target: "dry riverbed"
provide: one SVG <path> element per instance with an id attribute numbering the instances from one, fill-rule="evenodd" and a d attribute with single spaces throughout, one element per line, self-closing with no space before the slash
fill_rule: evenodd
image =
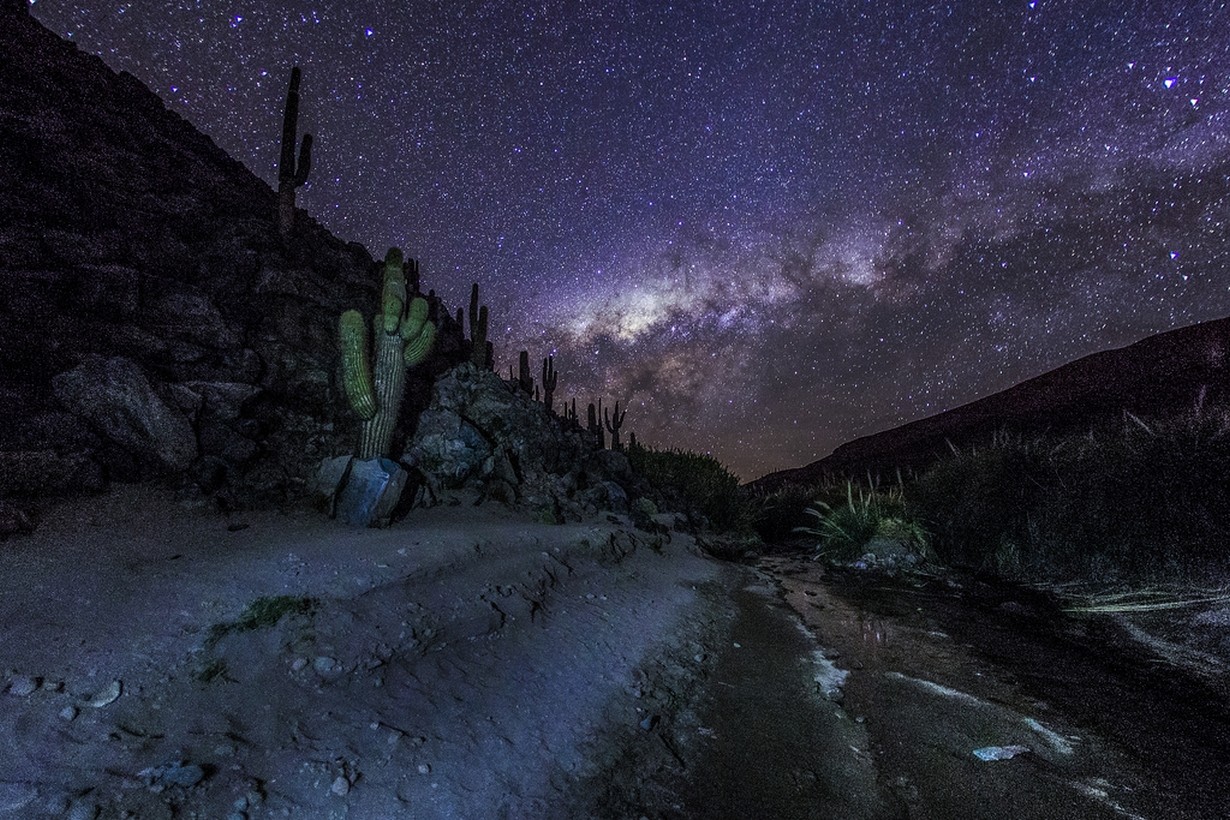
<path id="1" fill-rule="evenodd" d="M 217 515 L 185 508 L 164 491 L 130 487 L 51 510 L 36 533 L 0 546 L 0 733 L 0 817 L 138 818 L 633 817 L 1201 817 L 1225 815 L 1224 763 L 1230 750 L 1224 695 L 1213 682 L 1147 661 L 1148 652 L 1112 620 L 1075 620 L 1051 611 L 1047 602 L 937 580 L 887 581 L 865 573 L 829 574 L 806 559 L 774 558 L 753 567 L 715 561 L 685 532 L 638 530 L 613 515 L 561 527 L 531 522 L 496 505 L 475 506 L 467 499 L 420 511 L 388 530 L 353 530 L 307 512 Z"/>

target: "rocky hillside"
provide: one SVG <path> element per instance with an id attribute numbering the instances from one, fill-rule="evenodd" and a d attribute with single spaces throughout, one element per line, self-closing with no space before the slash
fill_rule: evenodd
<path id="1" fill-rule="evenodd" d="M 773 473 L 753 482 L 754 488 L 772 490 L 785 484 L 815 482 L 827 476 L 923 467 L 950 451 L 949 442 L 959 447 L 986 440 L 997 431 L 1006 430 L 1028 434 L 1082 430 L 1096 424 L 1122 418 L 1125 411 L 1144 417 L 1177 414 L 1191 409 L 1197 401 L 1221 404 L 1230 403 L 1230 318 L 1207 322 L 1153 336 L 1123 348 L 1095 353 L 1006 390 L 937 415 L 847 443 L 825 458 L 801 468 Z"/>
<path id="2" fill-rule="evenodd" d="M 338 398 L 335 333 L 338 314 L 349 306 L 371 311 L 379 279 L 366 249 L 335 238 L 300 210 L 291 240 L 281 242 L 275 224 L 276 195 L 267 184 L 226 154 L 128 73 L 117 74 L 25 15 L 5 7 L 0 33 L 0 333 L 0 497 L 90 491 L 110 479 L 132 480 L 167 473 L 181 476 L 230 504 L 272 501 L 295 492 L 317 458 L 348 446 L 352 423 Z M 316 164 L 327 171 L 330 147 L 319 145 Z M 270 135 L 279 134 L 281 111 L 269 111 Z"/>

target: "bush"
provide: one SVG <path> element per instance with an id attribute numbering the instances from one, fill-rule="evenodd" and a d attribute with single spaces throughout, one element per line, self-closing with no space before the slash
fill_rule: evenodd
<path id="1" fill-rule="evenodd" d="M 711 456 L 677 449 L 659 450 L 639 445 L 627 447 L 626 453 L 633 469 L 647 480 L 673 508 L 703 515 L 713 528 L 721 530 L 739 530 L 744 524 L 743 505 L 741 501 L 738 478 Z"/>
<path id="2" fill-rule="evenodd" d="M 796 531 L 819 538 L 818 552 L 821 556 L 841 560 L 849 560 L 859 557 L 878 540 L 882 542 L 881 546 L 917 554 L 926 554 L 929 538 L 925 530 L 912 519 L 906 508 L 905 499 L 900 486 L 886 490 L 859 486 L 856 494 L 853 482 L 846 482 L 845 497 L 841 502 L 834 503 L 821 499 L 816 499 L 806 513 L 818 520 L 815 527 L 798 527 Z"/>
<path id="3" fill-rule="evenodd" d="M 1226 532 L 1230 527 L 1230 486 L 1225 477 L 1230 458 L 1230 411 L 1199 409 L 1179 417 L 1147 422 L 1129 415 L 1122 424 L 1104 427 L 1083 435 L 1026 439 L 1000 434 L 989 446 L 956 453 L 928 470 L 907 491 L 911 502 L 935 534 L 935 549 L 943 560 L 1011 577 L 1163 580 L 1214 571 L 1227 562 Z"/>

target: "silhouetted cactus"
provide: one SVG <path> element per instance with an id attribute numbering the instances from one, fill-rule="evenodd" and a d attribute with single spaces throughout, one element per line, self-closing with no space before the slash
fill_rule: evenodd
<path id="1" fill-rule="evenodd" d="M 554 392 L 556 388 L 558 380 L 558 372 L 554 370 L 553 357 L 549 356 L 543 360 L 542 368 L 541 381 L 543 392 L 543 401 L 549 413 L 553 412 L 553 406 Z"/>
<path id="2" fill-rule="evenodd" d="M 428 319 L 428 302 L 420 297 L 407 301 L 401 250 L 392 247 L 386 255 L 381 309 L 372 322 L 375 339 L 374 369 L 369 351 L 366 321 L 358 310 L 347 310 L 339 320 L 339 338 L 342 352 L 343 384 L 351 407 L 362 420 L 356 458 L 367 459 L 388 455 L 405 388 L 406 369 L 424 361 L 430 353 L 435 340 L 436 328 Z"/>
<path id="3" fill-rule="evenodd" d="M 296 65 L 292 70 L 285 106 L 278 180 L 278 204 L 277 217 L 279 233 L 283 241 L 288 241 L 293 230 L 295 219 L 295 190 L 306 182 L 311 168 L 312 134 L 304 134 L 296 163 L 295 148 L 297 136 L 299 101 L 300 68 Z"/>
<path id="4" fill-rule="evenodd" d="M 617 401 L 613 414 L 604 414 L 604 420 L 606 428 L 611 433 L 611 450 L 622 450 L 619 432 L 623 424 L 627 411 L 620 412 L 620 403 Z"/>
<path id="5" fill-rule="evenodd" d="M 469 312 L 471 339 L 471 360 L 474 365 L 481 368 L 489 369 L 493 367 L 492 357 L 493 347 L 488 341 L 488 325 L 489 317 L 487 305 L 479 305 L 479 284 L 473 283 L 470 297 Z"/>
<path id="6" fill-rule="evenodd" d="M 530 372 L 528 355 L 528 351 L 521 351 L 519 355 L 519 360 L 517 382 L 519 389 L 528 396 L 533 396 L 534 392 L 534 381 Z"/>
<path id="7" fill-rule="evenodd" d="M 602 423 L 602 409 L 601 398 L 599 398 L 597 408 L 592 402 L 588 405 L 587 412 L 587 430 L 598 438 L 599 447 L 605 449 L 605 432 Z"/>
<path id="8" fill-rule="evenodd" d="M 571 402 L 570 406 L 566 406 L 565 411 L 565 418 L 573 424 L 579 426 L 576 399 L 575 396 Z"/>

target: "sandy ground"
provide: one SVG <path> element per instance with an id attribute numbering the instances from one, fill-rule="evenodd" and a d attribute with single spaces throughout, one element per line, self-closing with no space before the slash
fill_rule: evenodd
<path id="1" fill-rule="evenodd" d="M 47 512 L 37 533 L 0 544 L 0 738 L 0 818 L 513 818 L 1109 818 L 1229 816 L 1230 705 L 1223 667 L 1179 668 L 1166 657 L 1193 647 L 1156 639 L 1155 624 L 1063 616 L 1042 597 L 954 582 L 829 571 L 803 557 L 764 558 L 754 567 L 714 561 L 684 532 L 640 532 L 618 516 L 559 526 L 532 523 L 496 505 L 448 504 L 419 511 L 388 530 L 354 530 L 310 512 L 209 515 L 152 488 L 123 488 Z M 1230 624 L 1216 608 L 1188 616 L 1208 650 Z M 287 611 L 257 624 L 245 622 L 254 604 L 279 598 Z M 1010 749 L 1007 759 L 984 761 L 975 752 Z"/>
<path id="2" fill-rule="evenodd" d="M 732 570 L 700 556 L 689 536 L 640 533 L 618 520 L 556 526 L 529 523 L 499 507 L 463 505 L 420 510 L 389 530 L 353 530 L 311 514 L 247 513 L 226 518 L 180 507 L 169 495 L 144 488 L 124 488 L 53 512 L 34 536 L 5 543 L 0 569 L 0 667 L 11 684 L 0 700 L 0 733 L 12 740 L 0 749 L 0 811 L 12 816 L 134 817 L 495 817 L 570 816 L 584 796 L 577 786 L 596 775 L 625 735 L 636 735 L 645 706 L 657 702 L 653 682 L 641 670 L 659 657 L 698 658 L 675 676 L 688 679 L 705 664 L 695 636 L 720 620 L 720 596 L 703 592 L 728 587 Z M 271 627 L 211 632 L 238 619 L 252 602 L 268 595 L 313 598 L 312 611 L 288 614 Z"/>

